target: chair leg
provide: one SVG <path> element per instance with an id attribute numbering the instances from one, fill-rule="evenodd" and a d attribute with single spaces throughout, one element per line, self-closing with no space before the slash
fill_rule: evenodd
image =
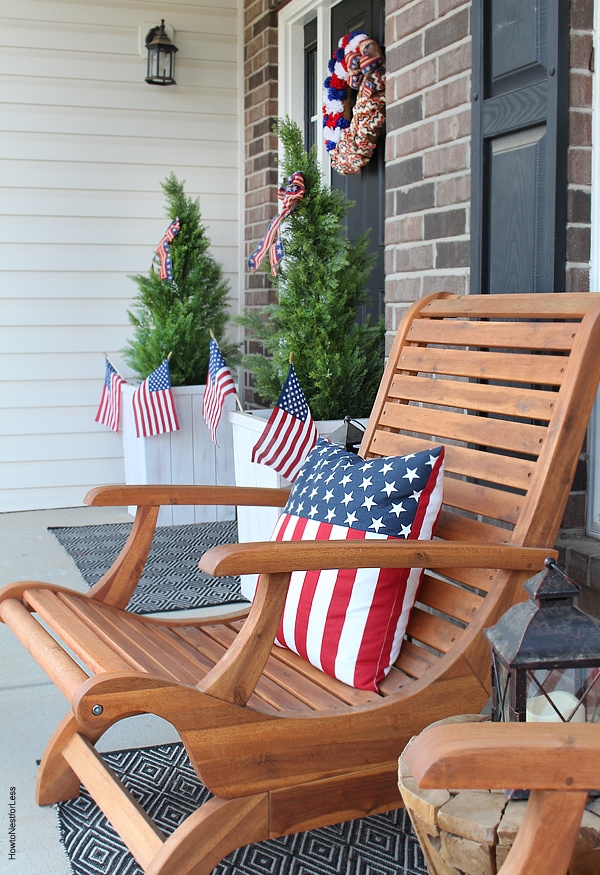
<path id="1" fill-rule="evenodd" d="M 186 819 L 164 843 L 146 870 L 146 875 L 209 875 L 218 863 L 232 851 L 246 845 L 268 839 L 268 794 L 262 794 L 232 799 L 211 798 Z"/>
<path id="2" fill-rule="evenodd" d="M 587 791 L 549 791 L 535 790 L 530 793 L 524 820 L 513 845 L 502 867 L 502 875 L 566 875 L 570 863 L 587 799 Z"/>
<path id="3" fill-rule="evenodd" d="M 67 743 L 78 733 L 86 737 L 90 742 L 95 743 L 101 736 L 105 729 L 94 732 L 88 730 L 84 731 L 76 720 L 72 712 L 68 712 L 56 728 L 45 749 L 38 772 L 36 787 L 36 800 L 38 805 L 43 806 L 78 797 L 80 790 L 80 779 L 67 763 L 62 754 Z"/>

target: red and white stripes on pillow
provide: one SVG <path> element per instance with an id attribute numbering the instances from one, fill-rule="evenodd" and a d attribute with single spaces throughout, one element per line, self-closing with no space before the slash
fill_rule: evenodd
<path id="1" fill-rule="evenodd" d="M 273 534 L 272 540 L 391 539 L 427 539 L 432 536 L 442 504 L 444 447 L 401 457 L 390 457 L 366 460 L 320 438 L 304 463 Z M 276 643 L 294 651 L 325 672 L 354 687 L 375 691 L 397 658 L 422 576 L 422 569 L 370 569 L 293 572 Z"/>

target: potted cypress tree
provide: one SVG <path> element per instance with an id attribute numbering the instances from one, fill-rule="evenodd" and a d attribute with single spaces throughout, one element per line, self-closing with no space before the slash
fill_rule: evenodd
<path id="1" fill-rule="evenodd" d="M 248 311 L 236 320 L 245 327 L 248 339 L 256 341 L 265 351 L 244 355 L 243 364 L 253 374 L 257 391 L 263 401 L 271 405 L 277 400 L 288 372 L 290 352 L 294 357 L 294 369 L 320 433 L 329 434 L 340 424 L 338 420 L 348 415 L 358 419 L 369 415 L 380 380 L 384 363 L 384 322 L 358 324 L 358 310 L 365 302 L 367 281 L 373 266 L 373 259 L 368 253 L 368 239 L 365 235 L 350 243 L 345 232 L 344 219 L 351 205 L 340 192 L 329 188 L 322 180 L 315 147 L 306 152 L 299 126 L 288 118 L 276 121 L 275 130 L 283 146 L 282 168 L 286 179 L 299 170 L 304 176 L 305 194 L 285 221 L 283 237 L 285 256 L 272 282 L 276 292 L 276 301 L 260 310 Z M 233 412 L 230 416 L 233 423 L 236 464 L 236 482 L 240 485 L 282 485 L 281 478 L 274 471 L 250 462 L 250 453 L 264 426 L 257 416 Z M 263 536 L 270 526 L 270 521 L 259 531 L 255 515 L 249 521 L 249 540 Z"/>
<path id="2" fill-rule="evenodd" d="M 127 312 L 133 328 L 133 336 L 123 351 L 124 360 L 143 381 L 170 355 L 169 367 L 180 430 L 145 438 L 136 436 L 131 401 L 135 386 L 124 386 L 122 411 L 126 483 L 185 483 L 230 485 L 234 482 L 231 429 L 225 415 L 219 428 L 219 447 L 215 447 L 201 413 L 209 356 L 209 344 L 212 331 L 229 365 L 234 365 L 239 358 L 237 347 L 225 339 L 228 310 L 229 285 L 223 277 L 221 267 L 210 254 L 210 241 L 201 219 L 199 199 L 186 196 L 183 182 L 171 173 L 161 185 L 166 197 L 166 213 L 171 222 L 178 220 L 179 229 L 169 244 L 169 276 L 162 279 L 153 262 L 147 275 L 132 276 L 138 288 L 132 309 Z M 161 508 L 159 523 L 166 524 L 234 518 L 232 508 Z M 234 400 L 230 395 L 225 406 L 233 410 Z"/>

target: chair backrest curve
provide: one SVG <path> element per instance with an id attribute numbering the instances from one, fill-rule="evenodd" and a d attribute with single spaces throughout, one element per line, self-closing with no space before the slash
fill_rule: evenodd
<path id="1" fill-rule="evenodd" d="M 553 547 L 561 523 L 600 378 L 600 294 L 542 294 L 466 296 L 438 294 L 417 302 L 409 308 L 393 345 L 360 452 L 365 458 L 403 454 L 443 443 L 446 448 L 444 505 L 435 536 L 452 540 Z M 464 629 L 478 613 L 489 587 L 519 580 L 516 598 L 520 597 L 522 575 L 483 573 L 480 569 L 427 572 L 409 629 L 409 640 L 402 648 L 400 661 L 411 678 L 424 672 L 424 661 L 437 666 L 440 655 L 452 648 L 458 625 Z"/>

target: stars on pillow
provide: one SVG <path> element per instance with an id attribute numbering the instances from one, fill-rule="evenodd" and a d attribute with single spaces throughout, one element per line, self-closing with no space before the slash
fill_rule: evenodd
<path id="1" fill-rule="evenodd" d="M 443 448 L 403 456 L 365 460 L 319 437 L 315 447 L 307 459 L 296 480 L 286 507 L 286 512 L 297 517 L 304 516 L 313 521 L 340 525 L 372 533 L 379 537 L 409 538 L 421 495 Z"/>

